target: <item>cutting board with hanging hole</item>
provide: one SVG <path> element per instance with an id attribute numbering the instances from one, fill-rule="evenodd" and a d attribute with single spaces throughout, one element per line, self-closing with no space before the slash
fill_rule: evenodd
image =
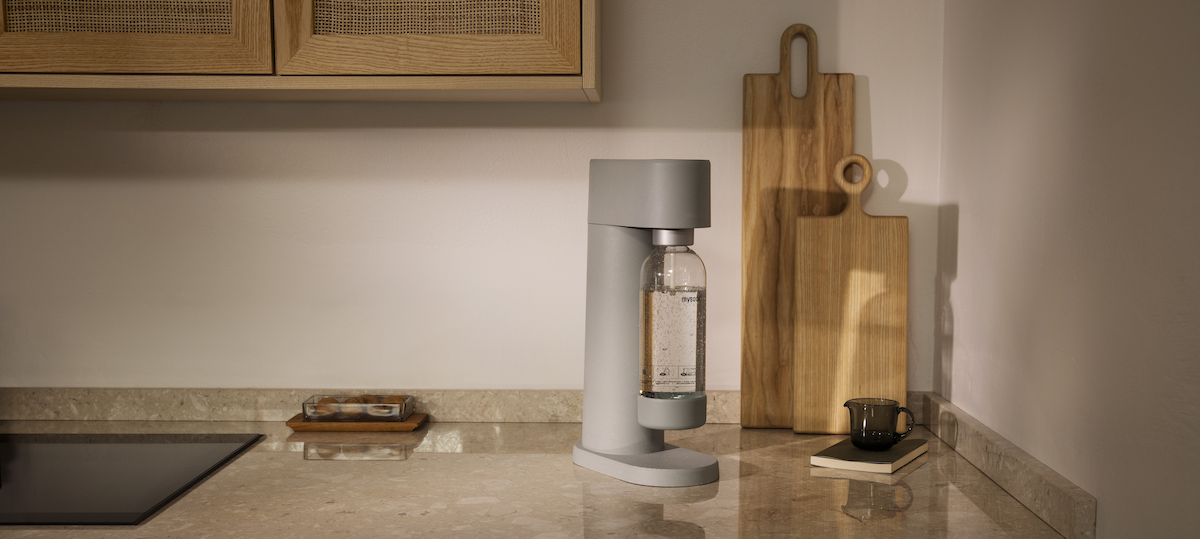
<path id="1" fill-rule="evenodd" d="M 741 423 L 743 427 L 793 428 L 794 331 L 792 303 L 797 276 L 795 270 L 795 217 L 839 214 L 847 199 L 831 178 L 834 162 L 853 152 L 854 74 L 825 74 L 818 72 L 817 35 L 810 27 L 799 23 L 786 29 L 780 43 L 780 72 L 773 74 L 748 74 L 744 76 L 743 145 L 743 197 Z M 803 97 L 794 97 L 791 87 L 791 42 L 798 35 L 807 41 L 807 81 Z"/>
<path id="2" fill-rule="evenodd" d="M 860 196 L 872 180 L 872 166 L 862 155 L 848 155 L 831 168 L 834 180 L 848 195 L 847 207 L 839 215 L 798 217 L 792 220 L 795 228 L 796 282 L 794 299 L 795 347 L 793 367 L 793 430 L 800 433 L 849 434 L 848 413 L 843 404 L 851 398 L 868 397 L 892 399 L 906 407 L 907 343 L 908 218 L 873 216 L 863 212 Z M 843 172 L 856 163 L 864 170 L 861 182 L 846 182 Z"/>

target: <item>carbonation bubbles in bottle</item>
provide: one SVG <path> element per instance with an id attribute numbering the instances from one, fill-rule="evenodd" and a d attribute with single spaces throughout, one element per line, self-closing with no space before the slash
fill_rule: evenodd
<path id="1" fill-rule="evenodd" d="M 705 384 L 705 269 L 698 255 L 686 246 L 656 246 L 643 264 L 641 280 L 640 326 L 641 346 L 641 395 L 653 398 L 679 399 L 703 395 Z"/>

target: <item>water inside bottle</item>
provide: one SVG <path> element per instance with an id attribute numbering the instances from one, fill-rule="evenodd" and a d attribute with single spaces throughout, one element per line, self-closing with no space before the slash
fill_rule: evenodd
<path id="1" fill-rule="evenodd" d="M 642 337 L 641 364 L 641 392 L 644 396 L 658 398 L 685 398 L 695 396 L 704 391 L 705 347 L 705 287 L 656 287 L 653 291 L 641 290 Z"/>

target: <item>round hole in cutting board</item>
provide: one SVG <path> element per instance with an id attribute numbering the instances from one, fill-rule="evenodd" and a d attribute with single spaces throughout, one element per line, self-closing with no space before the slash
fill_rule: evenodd
<path id="1" fill-rule="evenodd" d="M 790 46 L 790 85 L 792 95 L 797 98 L 803 98 L 807 92 L 807 63 L 808 45 L 807 41 L 803 36 L 797 35 L 792 40 Z"/>
<path id="2" fill-rule="evenodd" d="M 857 183 L 862 180 L 863 174 L 863 169 L 858 165 L 852 162 L 844 171 L 844 179 L 848 182 L 853 183 Z"/>

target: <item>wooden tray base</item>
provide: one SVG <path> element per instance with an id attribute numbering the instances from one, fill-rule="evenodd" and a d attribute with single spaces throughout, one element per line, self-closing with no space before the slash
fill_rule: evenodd
<path id="1" fill-rule="evenodd" d="M 410 432 L 421 426 L 428 418 L 427 414 L 419 413 L 414 413 L 404 422 L 389 421 L 385 422 L 323 421 L 305 421 L 301 412 L 289 420 L 285 424 L 296 432 Z"/>

